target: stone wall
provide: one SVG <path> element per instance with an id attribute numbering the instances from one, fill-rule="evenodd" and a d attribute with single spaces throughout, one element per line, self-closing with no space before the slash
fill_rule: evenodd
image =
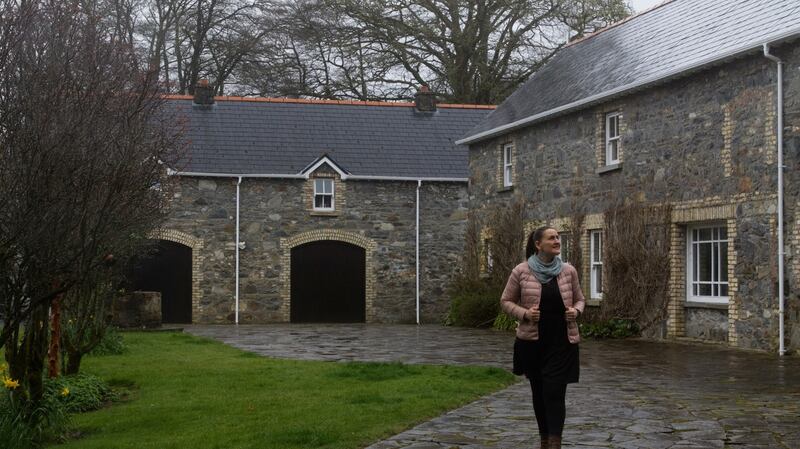
<path id="1" fill-rule="evenodd" d="M 635 203 L 673 205 L 669 317 L 664 324 L 667 336 L 722 340 L 733 346 L 769 350 L 777 348 L 777 194 L 775 64 L 756 52 L 750 56 L 608 102 L 549 120 L 470 146 L 470 209 L 479 211 L 517 196 L 526 200 L 526 219 L 530 222 L 563 223 L 568 217 L 581 213 L 597 222 L 583 227 L 581 240 L 584 244 L 583 284 L 588 298 L 588 229 L 601 227 L 603 213 L 614 205 Z M 800 45 L 793 43 L 773 50 L 785 60 L 786 119 L 785 203 L 787 250 L 787 336 L 792 337 L 792 349 L 800 349 L 800 321 L 798 317 L 798 282 L 800 278 L 800 223 L 796 213 L 800 200 Z M 686 309 L 685 262 L 687 225 L 714 222 L 728 228 L 730 298 L 727 309 L 696 304 Z M 620 111 L 620 164 L 615 167 L 603 167 L 604 113 Z M 498 156 L 503 144 L 514 144 L 515 186 L 511 189 L 497 188 Z"/>
<path id="2" fill-rule="evenodd" d="M 289 320 L 289 255 L 292 246 L 316 239 L 336 239 L 362 246 L 367 250 L 367 320 L 371 322 L 412 322 L 416 321 L 415 274 L 415 215 L 417 182 L 343 180 L 333 171 L 323 166 L 312 175 L 312 180 L 244 178 L 240 186 L 240 241 L 245 243 L 240 252 L 240 322 L 285 322 Z M 195 274 L 201 277 L 197 306 L 193 312 L 194 322 L 230 322 L 234 321 L 236 178 L 211 178 L 181 177 L 173 200 L 171 217 L 165 227 L 190 234 L 202 242 L 202 261 Z M 420 190 L 421 206 L 420 297 L 422 322 L 441 322 L 448 306 L 445 286 L 461 255 L 467 203 L 465 183 L 423 183 Z M 317 212 L 313 210 L 313 176 L 333 177 L 335 185 L 335 212 Z"/>

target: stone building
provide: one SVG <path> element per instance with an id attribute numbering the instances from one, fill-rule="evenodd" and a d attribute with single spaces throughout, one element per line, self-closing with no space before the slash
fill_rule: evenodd
<path id="1" fill-rule="evenodd" d="M 785 350 L 800 350 L 800 290 L 800 183 L 800 8 L 795 0 L 725 0 L 713 1 L 672 0 L 568 45 L 458 143 L 469 145 L 470 183 L 470 209 L 480 211 L 516 199 L 524 199 L 528 228 L 547 222 L 566 233 L 564 245 L 581 245 L 583 286 L 591 305 L 600 305 L 605 294 L 603 272 L 612 268 L 603 266 L 604 212 L 619 204 L 664 205 L 671 206 L 667 318 L 652 330 L 656 337 L 697 339 L 720 342 L 734 347 L 776 351 L 780 343 L 780 295 L 778 269 L 778 145 L 780 137 L 784 160 L 783 237 L 785 244 Z M 585 214 L 581 229 L 568 230 L 569 217 Z M 782 60 L 782 88 L 779 93 L 777 62 L 764 52 Z M 779 126 L 778 108 L 783 108 L 783 127 Z"/>
<path id="2" fill-rule="evenodd" d="M 199 85 L 194 96 L 171 96 L 167 108 L 184 127 L 189 150 L 180 166 L 173 169 L 178 179 L 170 218 L 160 233 L 159 252 L 137 268 L 137 288 L 162 292 L 165 322 L 241 323 L 264 322 L 441 322 L 448 306 L 444 288 L 461 255 L 467 205 L 467 148 L 453 143 L 484 118 L 492 106 L 436 104 L 434 94 L 421 90 L 414 103 L 390 103 L 213 97 L 208 87 Z"/>

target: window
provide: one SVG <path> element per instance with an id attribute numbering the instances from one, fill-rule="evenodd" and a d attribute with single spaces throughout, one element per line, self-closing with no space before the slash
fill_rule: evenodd
<path id="1" fill-rule="evenodd" d="M 728 250 L 727 231 L 726 227 L 717 225 L 707 225 L 688 228 L 687 283 L 688 299 L 701 302 L 728 303 Z"/>
<path id="2" fill-rule="evenodd" d="M 512 156 L 513 144 L 506 144 L 503 148 L 503 187 L 510 187 L 513 185 L 512 170 Z"/>
<path id="3" fill-rule="evenodd" d="M 563 262 L 568 262 L 570 252 L 571 248 L 571 233 L 560 233 L 559 236 L 560 237 L 561 249 L 560 257 Z"/>
<path id="4" fill-rule="evenodd" d="M 314 179 L 314 210 L 323 211 L 334 211 L 334 190 L 333 179 L 321 178 L 319 179 Z"/>
<path id="5" fill-rule="evenodd" d="M 607 113 L 605 117 L 605 146 L 606 150 L 605 165 L 610 165 L 619 163 L 619 146 L 620 142 L 619 125 L 619 121 L 622 115 L 618 112 Z"/>
<path id="6" fill-rule="evenodd" d="M 591 262 L 590 283 L 590 297 L 593 299 L 602 299 L 602 287 L 602 230 L 592 230 L 590 233 L 590 258 Z"/>

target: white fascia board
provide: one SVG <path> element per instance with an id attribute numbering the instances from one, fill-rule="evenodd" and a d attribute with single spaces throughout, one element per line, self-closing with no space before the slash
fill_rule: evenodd
<path id="1" fill-rule="evenodd" d="M 245 178 L 260 178 L 283 179 L 308 179 L 307 174 L 242 174 L 220 173 L 190 172 L 180 172 L 169 169 L 168 174 L 175 176 L 200 177 Z M 468 178 L 423 177 L 399 177 L 393 176 L 345 175 L 341 179 L 354 180 L 372 180 L 395 181 L 411 181 L 415 182 L 419 181 L 436 182 L 468 182 Z"/>
<path id="2" fill-rule="evenodd" d="M 326 156 L 324 156 L 315 163 L 306 169 L 299 173 L 303 174 L 307 180 L 313 172 L 323 164 L 327 164 L 337 172 L 340 176 L 342 180 L 348 179 L 349 175 L 330 159 Z"/>
<path id="3" fill-rule="evenodd" d="M 407 181 L 446 182 L 468 182 L 469 178 L 457 178 L 435 177 L 409 177 L 387 176 L 354 175 L 350 175 L 347 179 L 354 180 L 374 180 L 397 181 Z"/>
<path id="4" fill-rule="evenodd" d="M 306 175 L 290 174 L 243 174 L 221 173 L 193 172 L 185 172 L 169 170 L 167 174 L 176 176 L 199 177 L 212 177 L 235 178 L 262 178 L 285 179 L 307 179 Z"/>
<path id="5" fill-rule="evenodd" d="M 689 72 L 693 72 L 714 64 L 746 54 L 756 50 L 760 52 L 765 44 L 773 45 L 800 35 L 800 29 L 794 29 L 769 38 L 746 44 L 720 54 L 705 58 L 678 68 L 657 74 L 647 78 L 570 103 L 485 131 L 463 139 L 457 140 L 454 144 L 461 145 L 466 145 L 497 136 L 511 130 L 540 121 L 554 115 L 577 109 L 612 97 L 621 95 L 659 82 L 663 82 Z"/>

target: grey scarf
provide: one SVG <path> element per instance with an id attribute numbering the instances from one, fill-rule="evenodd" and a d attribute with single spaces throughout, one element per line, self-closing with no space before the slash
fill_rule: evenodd
<path id="1" fill-rule="evenodd" d="M 544 263 L 535 253 L 528 258 L 528 265 L 535 276 L 540 283 L 545 284 L 560 274 L 563 268 L 563 264 L 560 256 L 555 256 L 550 263 Z"/>

